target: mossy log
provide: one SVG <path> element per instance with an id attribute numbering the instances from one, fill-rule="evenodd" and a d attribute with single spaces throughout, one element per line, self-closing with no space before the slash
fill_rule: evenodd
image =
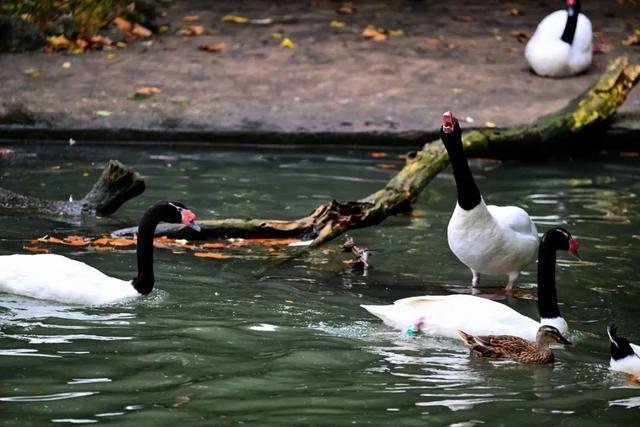
<path id="1" fill-rule="evenodd" d="M 166 226 L 158 228 L 158 233 L 177 238 L 202 239 L 226 237 L 297 237 L 310 242 L 310 246 L 317 246 L 349 230 L 378 224 L 390 215 L 410 210 L 417 197 L 433 178 L 449 164 L 448 155 L 441 141 L 437 140 L 426 144 L 421 151 L 409 155 L 406 165 L 381 189 L 359 201 L 341 202 L 334 200 L 320 206 L 308 216 L 295 220 L 222 219 L 201 221 L 202 230 L 199 234 L 181 226 Z M 504 130 L 488 129 L 471 131 L 463 135 L 463 142 L 468 156 L 500 158 L 521 158 L 542 157 L 558 152 L 575 141 L 586 138 L 587 134 L 603 128 L 614 115 L 640 77 L 640 64 L 629 65 L 627 58 L 623 57 L 612 61 L 598 81 L 585 92 L 559 111 L 540 118 L 532 123 Z M 117 235 L 124 235 L 136 232 L 134 228 L 113 232 Z"/>
<path id="2" fill-rule="evenodd" d="M 106 165 L 100 177 L 91 190 L 82 199 L 75 201 L 58 201 L 46 200 L 21 194 L 8 190 L 0 188 L 0 209 L 18 209 L 48 215 L 54 215 L 77 216 L 85 214 L 108 216 L 113 213 L 125 202 L 143 192 L 145 188 L 145 184 L 136 171 L 115 160 L 110 160 Z"/>

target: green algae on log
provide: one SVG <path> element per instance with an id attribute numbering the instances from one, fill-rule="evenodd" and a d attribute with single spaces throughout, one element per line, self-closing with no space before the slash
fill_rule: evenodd
<path id="1" fill-rule="evenodd" d="M 95 214 L 107 216 L 113 213 L 125 202 L 143 192 L 145 188 L 145 183 L 137 172 L 116 160 L 110 160 L 105 167 L 100 177 L 91 190 L 84 198 L 76 201 L 58 201 L 46 200 L 24 195 L 0 188 L 0 209 L 19 209 L 49 215 L 79 216 L 85 214 Z"/>
<path id="2" fill-rule="evenodd" d="M 200 239 L 242 237 L 298 238 L 308 241 L 311 247 L 320 245 L 351 229 L 356 229 L 378 224 L 390 215 L 410 211 L 415 200 L 432 179 L 449 164 L 448 155 L 440 139 L 426 144 L 423 149 L 408 156 L 407 163 L 383 188 L 358 201 L 342 202 L 334 200 L 320 206 L 307 217 L 294 220 L 228 219 L 199 221 L 203 230 L 197 234 L 190 229 L 172 225 L 158 228 L 157 232 L 176 238 Z M 544 157 L 559 151 L 579 138 L 588 139 L 586 134 L 603 128 L 614 115 L 640 77 L 640 64 L 630 64 L 625 56 L 610 62 L 600 79 L 581 95 L 569 102 L 567 106 L 553 113 L 539 118 L 532 123 L 501 130 L 492 129 L 474 130 L 463 135 L 463 141 L 467 154 L 474 157 L 507 158 L 527 159 Z M 114 232 L 117 236 L 135 233 L 135 227 Z"/>

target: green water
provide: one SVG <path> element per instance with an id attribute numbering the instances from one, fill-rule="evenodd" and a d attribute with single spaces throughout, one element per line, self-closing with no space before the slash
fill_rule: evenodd
<path id="1" fill-rule="evenodd" d="M 473 169 L 487 202 L 522 205 L 533 215 L 540 231 L 562 224 L 580 240 L 583 263 L 561 254 L 557 271 L 561 309 L 570 326 L 574 347 L 556 349 L 556 365 L 540 367 L 475 359 L 456 340 L 410 337 L 387 328 L 358 305 L 388 303 L 405 296 L 469 291 L 470 274 L 448 250 L 445 227 L 454 204 L 455 185 L 449 171 L 434 179 L 415 206 L 425 216 L 388 218 L 382 225 L 352 232 L 358 244 L 370 248 L 372 268 L 365 274 L 350 271 L 341 252 L 316 250 L 285 263 L 254 250 L 224 261 L 156 250 L 156 288 L 150 297 L 122 304 L 86 308 L 0 294 L 0 424 L 4 426 L 93 423 L 124 425 L 248 425 L 512 425 L 519 421 L 568 426 L 628 424 L 640 416 L 640 386 L 630 385 L 625 375 L 609 372 L 605 326 L 615 320 L 622 335 L 640 344 L 640 286 L 636 266 L 640 262 L 639 159 L 612 157 L 603 159 L 559 160 L 536 164 L 474 162 Z M 202 218 L 251 217 L 298 218 L 330 199 L 360 198 L 381 187 L 393 173 L 375 166 L 390 159 L 372 159 L 366 151 L 340 152 L 235 151 L 179 152 L 89 148 L 78 146 L 42 149 L 17 147 L 15 157 L 0 159 L 0 187 L 54 199 L 80 198 L 91 187 L 107 158 L 117 158 L 142 172 L 148 189 L 108 219 L 67 221 L 0 210 L 0 255 L 23 252 L 21 239 L 75 233 L 95 235 L 135 223 L 145 207 L 159 199 L 180 199 Z M 125 279 L 135 276 L 134 252 L 109 253 L 54 246 L 53 250 L 97 267 L 108 274 Z M 531 269 L 520 277 L 519 297 L 497 297 L 522 313 L 535 317 L 535 272 Z M 486 277 L 481 291 L 490 294 L 505 285 L 506 277 Z M 322 249 L 337 249 L 340 241 L 333 241 Z"/>

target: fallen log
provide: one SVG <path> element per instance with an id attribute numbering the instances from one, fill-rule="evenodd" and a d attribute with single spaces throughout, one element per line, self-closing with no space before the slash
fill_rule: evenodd
<path id="1" fill-rule="evenodd" d="M 110 160 L 105 167 L 100 177 L 93 187 L 82 199 L 75 201 L 56 201 L 40 199 L 35 197 L 24 195 L 8 190 L 0 188 L 0 209 L 17 209 L 49 215 L 77 216 L 87 214 L 108 216 L 113 213 L 125 202 L 143 192 L 146 185 L 137 172 L 116 160 Z"/>
<path id="2" fill-rule="evenodd" d="M 320 245 L 349 230 L 378 224 L 390 215 L 410 211 L 418 196 L 434 177 L 449 164 L 448 155 L 440 139 L 426 144 L 422 150 L 409 155 L 405 166 L 381 189 L 358 201 L 341 202 L 333 200 L 316 208 L 311 214 L 301 219 L 290 220 L 228 219 L 201 221 L 202 231 L 196 234 L 192 229 L 179 226 L 166 226 L 158 228 L 157 232 L 175 238 L 196 239 L 266 237 L 297 237 L 308 242 L 311 247 Z M 603 128 L 614 115 L 640 77 L 640 64 L 630 65 L 627 58 L 621 57 L 610 62 L 600 79 L 582 94 L 569 102 L 567 106 L 532 123 L 503 130 L 490 129 L 474 130 L 463 135 L 463 142 L 468 156 L 496 158 L 500 159 L 541 157 L 560 152 L 568 146 Z M 118 236 L 136 233 L 133 227 L 113 232 Z"/>

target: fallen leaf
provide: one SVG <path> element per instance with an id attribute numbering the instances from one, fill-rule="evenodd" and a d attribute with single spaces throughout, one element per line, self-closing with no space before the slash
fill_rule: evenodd
<path id="1" fill-rule="evenodd" d="M 355 8 L 351 5 L 349 4 L 346 4 L 342 5 L 336 9 L 336 12 L 340 14 L 352 14 L 355 12 Z"/>
<path id="2" fill-rule="evenodd" d="M 522 31 L 511 31 L 511 36 L 513 36 L 519 43 L 523 43 L 529 39 L 529 35 L 526 33 Z"/>
<path id="3" fill-rule="evenodd" d="M 23 74 L 25 74 L 31 77 L 32 78 L 38 78 L 42 75 L 41 74 L 37 69 L 30 68 L 28 68 L 23 70 Z"/>
<path id="4" fill-rule="evenodd" d="M 210 52 L 214 53 L 219 52 L 226 50 L 227 44 L 223 42 L 218 42 L 220 43 L 215 43 L 205 44 L 198 46 L 198 49 L 203 51 Z"/>
<path id="5" fill-rule="evenodd" d="M 511 8 L 508 12 L 509 15 L 512 16 L 517 17 L 515 16 L 520 16 L 523 14 L 521 10 L 517 8 Z"/>
<path id="6" fill-rule="evenodd" d="M 190 401 L 190 397 L 187 395 L 183 395 L 177 397 L 175 402 L 172 405 L 173 408 L 176 408 L 181 406 L 189 402 Z"/>
<path id="7" fill-rule="evenodd" d="M 273 23 L 273 19 L 271 18 L 258 18 L 256 19 L 252 19 L 248 22 L 251 24 L 254 25 L 270 25 Z"/>
<path id="8" fill-rule="evenodd" d="M 265 246 L 276 245 L 287 245 L 300 242 L 302 240 L 295 238 L 250 238 L 248 239 L 235 239 L 230 243 L 236 247 L 240 247 L 254 245 L 261 245 Z"/>
<path id="9" fill-rule="evenodd" d="M 65 237 L 63 243 L 69 246 L 80 247 L 89 245 L 90 241 L 90 240 L 84 238 L 84 237 L 76 235 L 70 235 Z"/>
<path id="10" fill-rule="evenodd" d="M 80 38 L 79 38 L 75 40 L 75 44 L 78 49 L 84 50 L 89 44 L 89 42 L 84 39 Z"/>
<path id="11" fill-rule="evenodd" d="M 128 46 L 126 42 L 121 42 L 123 41 L 116 43 L 116 47 L 122 49 L 127 48 L 127 46 Z"/>
<path id="12" fill-rule="evenodd" d="M 62 64 L 62 68 L 65 69 L 69 69 L 71 67 L 71 63 L 67 61 Z"/>
<path id="13" fill-rule="evenodd" d="M 289 38 L 285 38 L 281 41 L 280 46 L 287 48 L 291 48 L 295 47 L 295 43 Z"/>
<path id="14" fill-rule="evenodd" d="M 460 88 L 455 87 L 451 89 L 454 94 L 459 94 L 463 92 L 464 91 Z"/>
<path id="15" fill-rule="evenodd" d="M 609 51 L 609 47 L 604 45 L 596 44 L 592 44 L 592 53 L 595 54 L 604 54 L 608 52 Z"/>
<path id="16" fill-rule="evenodd" d="M 64 242 L 63 240 L 55 237 L 49 236 L 45 236 L 38 239 L 36 240 L 39 242 L 44 243 L 63 244 Z"/>
<path id="17" fill-rule="evenodd" d="M 426 216 L 426 212 L 421 210 L 412 210 L 410 211 L 405 213 L 406 216 L 413 218 L 421 218 Z"/>
<path id="18" fill-rule="evenodd" d="M 48 248 L 44 248 L 35 246 L 23 246 L 23 249 L 31 252 L 38 253 L 49 253 L 52 251 Z"/>
<path id="19" fill-rule="evenodd" d="M 115 26 L 123 32 L 127 33 L 131 32 L 132 28 L 132 27 L 131 23 L 127 20 L 121 17 L 117 17 L 112 21 Z"/>
<path id="20" fill-rule="evenodd" d="M 70 40 L 68 39 L 63 35 L 58 35 L 60 36 L 52 36 L 47 39 L 48 44 L 54 47 L 54 48 L 59 49 L 69 48 L 72 44 Z"/>
<path id="21" fill-rule="evenodd" d="M 132 239 L 118 238 L 106 237 L 102 237 L 97 239 L 92 242 L 92 245 L 101 246 L 126 247 L 136 245 L 136 241 Z"/>
<path id="22" fill-rule="evenodd" d="M 455 49 L 457 48 L 457 44 L 451 42 L 447 44 L 447 48 L 450 49 Z"/>
<path id="23" fill-rule="evenodd" d="M 183 20 L 187 22 L 191 22 L 195 21 L 199 19 L 199 15 L 188 15 L 183 17 Z"/>
<path id="24" fill-rule="evenodd" d="M 194 256 L 204 258 L 210 258 L 222 260 L 228 259 L 231 257 L 230 256 L 216 252 L 194 252 Z"/>
<path id="25" fill-rule="evenodd" d="M 204 31 L 204 27 L 201 25 L 192 25 L 187 27 L 183 27 L 178 33 L 178 35 L 188 37 L 188 36 L 201 35 Z"/>
<path id="26" fill-rule="evenodd" d="M 432 46 L 436 46 L 440 44 L 441 40 L 437 38 L 431 37 L 426 37 L 425 40 L 426 43 Z"/>
<path id="27" fill-rule="evenodd" d="M 4 148 L 0 148 L 0 158 L 3 157 L 7 156 L 13 153 L 13 150 Z"/>
<path id="28" fill-rule="evenodd" d="M 149 96 L 160 93 L 161 89 L 151 86 L 144 86 L 136 89 L 136 94 Z"/>
<path id="29" fill-rule="evenodd" d="M 96 115 L 102 117 L 107 117 L 111 115 L 112 113 L 112 112 L 105 110 L 99 110 L 95 112 Z"/>
<path id="30" fill-rule="evenodd" d="M 158 30 L 159 33 L 162 34 L 169 32 L 171 30 L 171 26 L 168 24 L 164 24 L 160 26 Z"/>
<path id="31" fill-rule="evenodd" d="M 632 34 L 634 35 L 631 35 L 625 40 L 621 42 L 622 45 L 627 46 L 637 45 L 640 44 L 640 37 L 636 34 Z"/>
<path id="32" fill-rule="evenodd" d="M 374 151 L 369 153 L 369 156 L 373 158 L 384 158 L 388 156 L 388 154 L 387 152 L 379 151 Z"/>
<path id="33" fill-rule="evenodd" d="M 496 123 L 490 121 L 486 121 L 485 124 L 486 127 L 489 128 L 495 128 L 497 127 Z"/>
<path id="34" fill-rule="evenodd" d="M 387 37 L 387 36 L 371 25 L 369 25 L 363 29 L 362 36 L 366 39 L 371 39 L 374 41 L 379 42 L 386 41 Z"/>
<path id="35" fill-rule="evenodd" d="M 636 152 L 620 152 L 620 155 L 621 157 L 634 158 L 640 157 L 640 153 Z"/>
<path id="36" fill-rule="evenodd" d="M 345 22 L 334 20 L 332 20 L 329 25 L 330 25 L 331 28 L 343 28 L 346 26 Z"/>
<path id="37" fill-rule="evenodd" d="M 294 301 L 289 299 L 287 299 L 286 298 L 285 303 L 290 304 L 294 304 Z"/>
<path id="38" fill-rule="evenodd" d="M 226 22 L 238 24 L 245 24 L 249 22 L 249 20 L 247 17 L 234 15 L 227 15 L 222 18 L 222 22 Z"/>
<path id="39" fill-rule="evenodd" d="M 205 243 L 201 245 L 201 248 L 206 249 L 224 249 L 226 246 L 226 244 L 222 243 Z"/>
<path id="40" fill-rule="evenodd" d="M 396 37 L 404 35 L 404 34 L 403 30 L 399 29 L 397 30 L 387 30 L 386 32 L 389 36 L 394 37 Z"/>
<path id="41" fill-rule="evenodd" d="M 143 38 L 147 38 L 152 36 L 152 31 L 141 25 L 136 23 L 131 31 L 131 33 L 135 35 Z"/>
<path id="42" fill-rule="evenodd" d="M 114 53 L 109 53 L 108 55 L 107 53 L 106 59 L 108 60 L 112 60 L 117 59 L 118 55 Z"/>
<path id="43" fill-rule="evenodd" d="M 466 15 L 461 15 L 453 17 L 453 20 L 459 22 L 465 22 L 465 23 L 474 21 L 472 20 L 474 19 L 470 16 Z"/>

